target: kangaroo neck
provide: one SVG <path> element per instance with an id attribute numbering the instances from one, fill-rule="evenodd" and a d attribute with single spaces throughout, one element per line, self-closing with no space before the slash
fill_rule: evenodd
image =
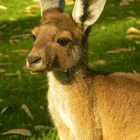
<path id="1" fill-rule="evenodd" d="M 86 77 L 86 72 L 85 67 L 81 66 L 75 68 L 69 69 L 66 71 L 61 71 L 55 70 L 49 73 L 52 73 L 56 80 L 60 82 L 60 83 L 64 85 L 68 84 L 72 84 L 73 83 L 79 79 Z"/>

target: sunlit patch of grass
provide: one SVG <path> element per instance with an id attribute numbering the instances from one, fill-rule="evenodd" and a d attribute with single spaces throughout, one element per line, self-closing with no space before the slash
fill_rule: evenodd
<path id="1" fill-rule="evenodd" d="M 108 4 L 105 9 L 109 9 L 102 14 L 105 16 L 102 18 L 93 26 L 92 31 L 90 35 L 89 41 L 90 47 L 90 51 L 94 52 L 93 54 L 89 56 L 89 61 L 91 62 L 101 60 L 105 60 L 107 64 L 103 65 L 90 65 L 92 69 L 102 71 L 108 72 L 119 71 L 133 72 L 135 71 L 140 72 L 140 62 L 139 64 L 140 56 L 140 44 L 135 42 L 140 42 L 140 38 L 134 39 L 128 39 L 127 36 L 127 30 L 131 27 L 135 27 L 139 29 L 140 29 L 139 23 L 138 22 L 139 18 L 137 13 L 138 9 L 137 4 L 135 3 L 124 8 L 116 6 L 115 5 L 115 4 L 119 4 L 114 2 L 115 3 L 108 3 Z M 120 48 L 125 48 L 132 51 L 117 52 L 115 53 L 106 53 L 109 51 L 116 49 L 122 49 Z M 111 12 L 108 11 L 112 6 L 110 8 L 109 4 L 111 5 L 113 4 L 114 10 Z M 131 10 L 132 13 L 132 11 L 136 14 L 132 15 L 126 10 Z M 106 12 L 108 13 L 108 15 L 104 15 Z M 113 18 L 111 20 L 110 16 L 111 17 Z M 102 20 L 105 19 L 107 20 Z"/>
<path id="2" fill-rule="evenodd" d="M 22 1 L 12 0 L 12 2 L 8 0 L 0 0 L 0 5 L 2 5 L 6 7 L 8 9 L 6 10 L 0 10 L 0 13 L 1 19 L 6 20 L 15 21 L 19 19 L 27 18 L 28 17 L 33 17 L 27 13 L 30 13 L 25 9 L 29 9 L 26 7 L 33 6 L 31 5 L 38 3 L 33 1 L 35 0 L 26 1 L 28 0 Z M 39 8 L 33 7 L 31 13 L 34 14 L 39 15 L 39 10 L 40 12 Z"/>
<path id="3" fill-rule="evenodd" d="M 59 140 L 56 129 L 52 129 L 48 132 L 47 136 L 45 133 L 42 133 L 41 137 L 37 138 L 37 140 Z M 36 137 L 34 136 L 28 139 L 26 140 L 36 140 Z"/>

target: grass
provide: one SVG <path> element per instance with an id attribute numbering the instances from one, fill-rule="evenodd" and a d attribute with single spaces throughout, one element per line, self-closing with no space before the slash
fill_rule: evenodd
<path id="1" fill-rule="evenodd" d="M 46 97 L 47 85 L 46 74 L 38 75 L 31 75 L 26 69 L 25 65 L 25 61 L 26 57 L 32 46 L 33 40 L 27 37 L 26 36 L 27 33 L 40 22 L 40 12 L 38 8 L 32 8 L 30 12 L 28 7 L 35 4 L 32 0 L 28 1 L 23 1 L 13 0 L 11 4 L 8 0 L 0 0 L 0 5 L 6 6 L 8 10 L 0 10 L 0 140 L 58 140 L 56 130 L 53 128 L 47 108 L 47 102 Z M 132 3 L 126 6 L 119 6 L 119 2 L 116 0 L 108 0 L 104 11 L 100 19 L 93 26 L 93 28 L 89 38 L 90 50 L 89 60 L 91 69 L 98 71 L 109 72 L 118 71 L 135 72 L 140 72 L 140 38 L 137 34 L 137 38 L 127 39 L 126 36 L 126 32 L 130 27 L 134 27 L 140 29 L 140 16 L 139 3 L 137 2 Z M 31 137 L 19 136 L 14 136 L 10 135 L 3 136 L 2 133 L 7 131 L 11 129 L 15 129 L 18 128 L 24 128 L 31 131 L 32 135 Z M 27 115 L 26 111 L 21 108 L 24 103 L 32 114 L 33 118 Z M 72 7 L 67 7 L 65 10 L 70 11 Z M 24 34 L 25 36 L 18 36 Z M 37 130 L 37 126 L 40 126 Z M 112 51 L 112 53 L 108 52 Z"/>

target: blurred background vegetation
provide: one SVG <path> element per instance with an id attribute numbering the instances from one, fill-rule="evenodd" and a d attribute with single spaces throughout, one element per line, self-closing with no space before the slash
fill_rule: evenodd
<path id="1" fill-rule="evenodd" d="M 37 0 L 26 0 L 22 1 L 16 0 L 8 1 L 10 0 L 0 0 L 0 140 L 46 140 L 53 140 L 58 139 L 57 136 L 56 131 L 52 124 L 47 108 L 46 92 L 47 90 L 47 81 L 46 74 L 32 75 L 26 70 L 25 61 L 27 55 L 31 49 L 33 40 L 30 36 L 29 31 L 40 23 L 40 13 L 39 6 Z M 135 73 L 140 71 L 140 4 L 140 0 L 107 0 L 106 6 L 99 20 L 93 26 L 93 28 L 89 38 L 89 64 L 90 68 L 99 71 L 107 72 L 122 71 Z M 73 6 L 73 2 L 68 0 L 67 2 L 66 11 L 70 12 Z"/>

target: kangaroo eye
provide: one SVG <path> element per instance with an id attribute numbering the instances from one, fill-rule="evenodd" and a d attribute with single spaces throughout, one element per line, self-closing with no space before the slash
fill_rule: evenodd
<path id="1" fill-rule="evenodd" d="M 36 39 L 36 36 L 33 34 L 31 34 L 31 36 L 35 42 Z"/>
<path id="2" fill-rule="evenodd" d="M 57 40 L 57 44 L 58 43 L 62 46 L 66 46 L 72 41 L 68 38 L 61 38 Z"/>

